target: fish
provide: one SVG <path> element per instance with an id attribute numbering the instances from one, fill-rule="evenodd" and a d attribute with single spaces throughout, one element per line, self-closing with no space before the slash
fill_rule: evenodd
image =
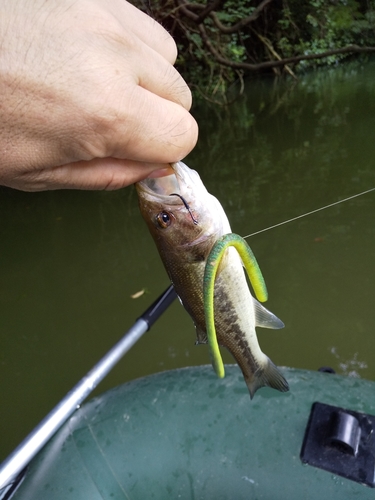
<path id="1" fill-rule="evenodd" d="M 173 174 L 157 178 L 148 178 L 136 183 L 140 212 L 148 227 L 170 280 L 182 304 L 192 319 L 196 330 L 196 344 L 204 344 L 208 343 L 205 316 L 204 289 L 204 274 L 208 256 L 218 240 L 223 236 L 232 232 L 229 221 L 223 208 L 218 199 L 207 191 L 198 173 L 180 161 L 171 165 Z M 226 348 L 233 356 L 240 368 L 252 399 L 259 388 L 266 386 L 285 392 L 289 390 L 288 383 L 277 367 L 260 348 L 255 330 L 257 326 L 275 329 L 284 327 L 283 322 L 261 304 L 252 296 L 246 278 L 242 261 L 236 249 L 230 246 L 225 252 L 217 271 L 214 288 L 214 318 L 218 345 Z"/>

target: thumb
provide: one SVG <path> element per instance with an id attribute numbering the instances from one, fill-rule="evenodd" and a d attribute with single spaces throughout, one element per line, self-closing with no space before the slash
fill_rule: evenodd
<path id="1" fill-rule="evenodd" d="M 174 172 L 168 164 L 160 164 L 140 162 L 131 160 L 110 158 L 97 158 L 87 161 L 80 161 L 50 168 L 25 172 L 2 183 L 7 186 L 26 191 L 38 191 L 60 189 L 110 190 L 120 189 L 143 179 L 149 176 L 158 177 L 169 175 Z"/>

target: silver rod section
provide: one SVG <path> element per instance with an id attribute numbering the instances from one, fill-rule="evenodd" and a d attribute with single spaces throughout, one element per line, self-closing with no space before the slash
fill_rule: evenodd
<path id="1" fill-rule="evenodd" d="M 53 435 L 74 412 L 85 399 L 96 387 L 123 356 L 140 338 L 176 297 L 172 286 L 167 289 L 135 323 L 122 338 L 69 392 L 9 456 L 0 466 L 0 493 L 3 488 L 10 485 L 24 468 Z"/>
<path id="2" fill-rule="evenodd" d="M 15 479 L 19 473 L 62 425 L 73 413 L 83 401 L 95 388 L 98 384 L 121 358 L 137 341 L 148 330 L 148 325 L 146 321 L 139 319 L 120 341 L 116 344 L 54 408 L 10 455 L 1 465 L 0 472 L 0 490 Z"/>

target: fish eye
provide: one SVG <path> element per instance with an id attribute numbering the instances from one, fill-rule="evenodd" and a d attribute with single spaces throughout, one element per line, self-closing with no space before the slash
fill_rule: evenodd
<path id="1" fill-rule="evenodd" d="M 166 212 L 161 212 L 156 216 L 156 220 L 158 224 L 161 228 L 166 228 L 171 225 L 172 220 L 170 214 L 169 214 Z"/>

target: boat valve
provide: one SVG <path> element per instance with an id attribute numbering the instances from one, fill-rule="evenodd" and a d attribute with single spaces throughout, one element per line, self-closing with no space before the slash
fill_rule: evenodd
<path id="1" fill-rule="evenodd" d="M 313 404 L 308 422 L 300 455 L 302 462 L 371 487 L 375 487 L 375 416 L 317 402 Z"/>
<path id="2" fill-rule="evenodd" d="M 331 428 L 327 437 L 327 443 L 336 448 L 344 453 L 347 453 L 353 456 L 357 456 L 361 433 L 361 430 L 359 422 L 357 418 L 351 414 L 341 410 L 333 411 L 331 417 Z"/>

